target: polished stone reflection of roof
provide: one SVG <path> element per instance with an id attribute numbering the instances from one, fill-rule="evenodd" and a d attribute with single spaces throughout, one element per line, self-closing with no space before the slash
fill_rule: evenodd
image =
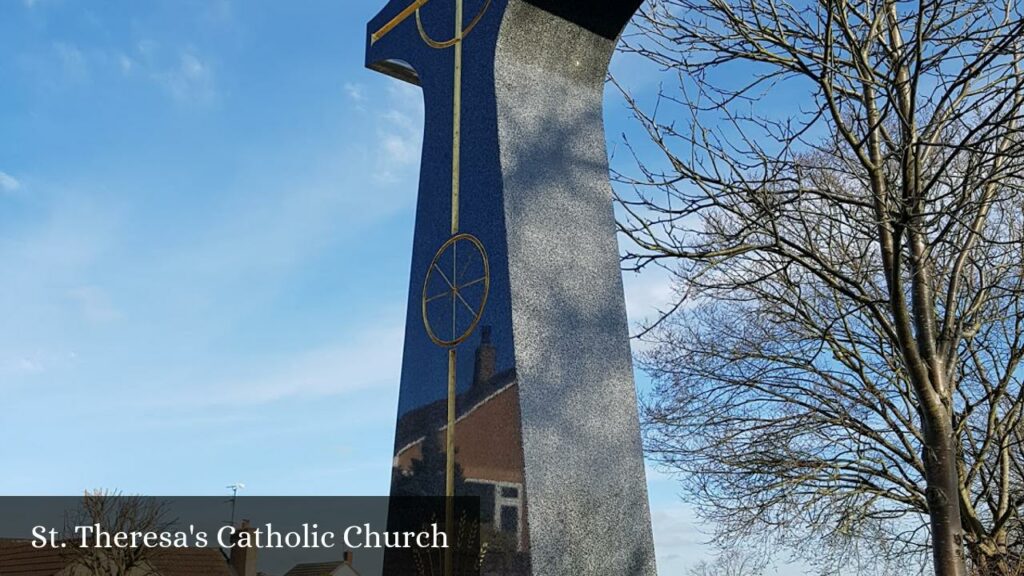
<path id="1" fill-rule="evenodd" d="M 332 562 L 310 563 L 298 564 L 286 573 L 285 576 L 328 576 L 334 573 L 337 569 L 346 564 L 344 561 L 336 561 Z M 349 569 L 352 574 L 360 574 L 349 565 Z"/>
<path id="2" fill-rule="evenodd" d="M 429 431 L 441 430 L 447 424 L 447 399 L 441 399 L 422 407 L 408 412 L 399 419 L 396 432 L 396 448 L 400 449 L 418 441 Z M 462 417 L 507 387 L 515 383 L 516 377 L 515 369 L 510 369 L 497 374 L 485 382 L 475 384 L 457 397 L 457 418 Z"/>

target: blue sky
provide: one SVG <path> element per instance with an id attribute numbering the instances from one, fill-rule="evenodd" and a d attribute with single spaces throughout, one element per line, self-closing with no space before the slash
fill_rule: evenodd
<path id="1" fill-rule="evenodd" d="M 171 0 L 92 2 L 65 0 L 0 0 L 0 328 L 0 392 L 4 399 L 1 494 L 74 494 L 90 487 L 151 494 L 221 494 L 233 482 L 244 481 L 249 494 L 384 494 L 388 487 L 420 144 L 422 105 L 418 90 L 362 69 L 363 30 L 380 3 L 367 1 Z M 648 477 L 661 573 L 676 574 L 711 552 L 671 479 L 652 469 Z M 661 277 L 629 278 L 627 299 L 632 321 L 641 320 L 670 296 Z M 656 86 L 656 73 L 620 59 L 614 64 L 617 76 L 640 95 Z M 607 117 L 612 140 L 628 125 L 622 103 L 609 97 Z"/>

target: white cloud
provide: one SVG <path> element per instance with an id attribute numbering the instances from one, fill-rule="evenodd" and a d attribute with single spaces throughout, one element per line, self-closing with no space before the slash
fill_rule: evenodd
<path id="1" fill-rule="evenodd" d="M 626 306 L 631 335 L 637 335 L 657 321 L 665 314 L 673 310 L 679 298 L 679 293 L 674 287 L 671 274 L 665 269 L 658 267 L 651 267 L 640 273 L 623 273 Z M 648 340 L 633 338 L 631 344 L 633 353 L 637 354 L 648 349 L 651 344 Z"/>
<path id="2" fill-rule="evenodd" d="M 669 273 L 661 268 L 654 267 L 639 273 L 627 273 L 623 274 L 628 318 L 633 325 L 656 319 L 662 312 L 671 308 L 676 302 L 677 294 L 673 287 L 672 279 Z"/>
<path id="3" fill-rule="evenodd" d="M 89 79 L 90 75 L 89 63 L 85 55 L 79 48 L 71 44 L 60 42 L 53 44 L 53 48 L 61 67 L 64 79 L 71 82 L 83 82 Z"/>
<path id="4" fill-rule="evenodd" d="M 0 191 L 7 192 L 15 192 L 21 188 L 20 182 L 12 176 L 0 170 Z"/>
<path id="5" fill-rule="evenodd" d="M 46 370 L 40 361 L 36 359 L 26 357 L 20 360 L 18 367 L 23 374 L 40 374 Z"/>
<path id="6" fill-rule="evenodd" d="M 28 221 L 24 228 L 15 228 L 0 235 L 0 274 L 4 279 L 0 284 L 0 315 L 4 320 L 0 330 L 0 383 L 17 384 L 17 378 L 7 378 L 8 374 L 18 377 L 33 375 L 44 366 L 50 374 L 65 367 L 69 358 L 68 350 L 78 350 L 89 345 L 88 337 L 76 342 L 83 321 L 101 319 L 112 314 L 113 309 L 97 289 L 68 289 L 93 284 L 87 279 L 105 259 L 119 224 L 119 208 L 115 202 L 102 202 L 79 190 L 77 194 L 50 191 L 38 197 L 38 203 L 47 211 L 39 221 Z"/>
<path id="7" fill-rule="evenodd" d="M 148 60 L 152 59 L 155 55 L 159 47 L 158 43 L 150 39 L 143 39 L 138 42 L 136 48 L 141 58 Z"/>
<path id="8" fill-rule="evenodd" d="M 237 401 L 238 396 L 243 396 L 248 403 L 267 403 L 290 397 L 317 397 L 336 396 L 376 387 L 392 385 L 399 380 L 401 357 L 401 344 L 404 333 L 402 326 L 388 329 L 377 329 L 362 333 L 357 332 L 357 340 L 315 349 L 300 355 L 270 377 L 241 382 L 227 388 L 232 389 L 231 400 Z"/>
<path id="9" fill-rule="evenodd" d="M 211 65 L 193 50 L 185 50 L 179 53 L 176 65 L 169 69 L 155 74 L 156 78 L 178 102 L 189 103 L 208 104 L 213 102 L 216 98 L 215 76 Z"/>
<path id="10" fill-rule="evenodd" d="M 646 461 L 645 470 L 648 485 L 652 486 L 658 484 L 658 485 L 674 487 L 678 485 L 679 479 L 665 468 L 651 461 Z"/>
<path id="11" fill-rule="evenodd" d="M 121 69 L 124 74 L 130 74 L 134 66 L 134 62 L 131 58 L 124 54 L 120 54 L 118 57 L 118 63 Z"/>
<path id="12" fill-rule="evenodd" d="M 218 23 L 224 23 L 232 21 L 233 10 L 231 0 L 209 0 L 204 3 L 206 9 L 202 14 L 203 18 L 208 21 Z"/>
<path id="13" fill-rule="evenodd" d="M 343 87 L 346 94 L 353 102 L 360 104 L 366 101 L 365 90 L 364 86 L 356 83 L 346 82 Z"/>
<path id="14" fill-rule="evenodd" d="M 692 510 L 684 504 L 674 503 L 669 505 L 653 506 L 651 516 L 659 570 L 663 573 L 682 574 L 686 567 L 709 557 L 710 547 L 706 545 L 708 534 L 702 532 Z"/>
<path id="15" fill-rule="evenodd" d="M 423 142 L 423 100 L 420 88 L 403 83 L 394 83 L 389 89 L 390 108 L 380 116 L 380 127 L 378 131 L 378 163 L 375 177 L 381 184 L 393 184 L 412 176 L 420 161 Z"/>
<path id="16" fill-rule="evenodd" d="M 417 162 L 421 152 L 421 146 L 419 140 L 409 133 L 400 134 L 396 133 L 390 133 L 388 134 L 382 134 L 380 142 L 381 152 L 388 161 L 388 165 L 399 168 L 409 166 Z"/>
<path id="17" fill-rule="evenodd" d="M 113 305 L 107 292 L 96 286 L 79 286 L 68 292 L 68 297 L 78 306 L 80 314 L 89 322 L 94 324 L 107 323 L 121 318 L 121 314 Z"/>
<path id="18" fill-rule="evenodd" d="M 135 49 L 126 53 L 113 53 L 106 59 L 115 64 L 122 74 L 127 75 L 139 74 L 150 79 L 179 103 L 205 105 L 215 102 L 218 96 L 215 68 L 208 57 L 192 46 L 188 46 L 180 48 L 166 47 L 151 39 L 142 39 L 135 44 Z"/>
<path id="19" fill-rule="evenodd" d="M 401 355 L 404 327 L 392 321 L 389 327 L 372 327 L 364 331 L 355 330 L 350 340 L 327 344 L 300 352 L 286 358 L 262 362 L 258 373 L 246 376 L 241 375 L 177 382 L 170 386 L 163 385 L 153 390 L 153 395 L 145 395 L 144 403 L 167 407 L 179 406 L 194 410 L 201 407 L 213 407 L 247 405 L 264 405 L 295 398 L 339 397 L 363 391 L 395 385 L 400 377 Z"/>
<path id="20" fill-rule="evenodd" d="M 51 359 L 39 350 L 18 350 L 11 348 L 0 349 L 0 377 L 0 390 L 7 390 L 12 386 L 17 386 L 26 379 L 46 373 L 48 369 L 48 364 Z"/>

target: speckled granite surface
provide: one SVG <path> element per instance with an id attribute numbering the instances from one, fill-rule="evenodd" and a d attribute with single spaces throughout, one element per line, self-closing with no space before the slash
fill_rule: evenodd
<path id="1" fill-rule="evenodd" d="M 534 575 L 656 574 L 621 275 L 619 269 L 602 113 L 604 80 L 615 43 L 525 2 L 511 0 L 505 13 L 496 53 L 495 78 L 508 245 L 513 329 L 523 417 L 523 433 Z"/>

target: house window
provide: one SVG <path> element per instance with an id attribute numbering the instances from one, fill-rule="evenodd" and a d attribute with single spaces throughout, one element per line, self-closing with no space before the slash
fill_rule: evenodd
<path id="1" fill-rule="evenodd" d="M 502 532 L 504 532 L 518 535 L 519 529 L 519 508 L 516 506 L 503 506 L 501 509 L 501 524 L 500 528 Z"/>
<path id="2" fill-rule="evenodd" d="M 522 550 L 523 529 L 522 525 L 523 499 L 523 485 L 514 483 L 494 482 L 486 480 L 468 478 L 466 482 L 467 488 L 467 495 L 479 496 L 481 507 L 481 523 L 492 526 L 495 530 L 515 536 L 518 550 Z"/>
<path id="3" fill-rule="evenodd" d="M 481 520 L 482 524 L 497 525 L 497 520 L 496 516 L 497 510 L 496 497 L 500 495 L 495 485 L 476 481 L 467 481 L 465 490 L 466 496 L 475 496 L 480 498 L 480 506 Z"/>

